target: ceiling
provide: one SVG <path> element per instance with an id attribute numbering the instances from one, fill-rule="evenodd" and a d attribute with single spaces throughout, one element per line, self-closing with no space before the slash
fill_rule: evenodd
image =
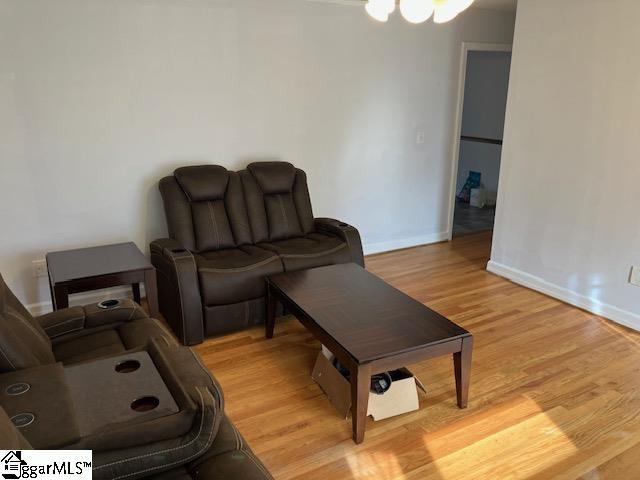
<path id="1" fill-rule="evenodd" d="M 517 0 L 475 0 L 474 7 L 479 8 L 498 10 L 509 11 L 516 11 Z"/>

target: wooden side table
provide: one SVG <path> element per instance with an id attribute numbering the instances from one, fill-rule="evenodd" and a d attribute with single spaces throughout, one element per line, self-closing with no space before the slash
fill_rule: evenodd
<path id="1" fill-rule="evenodd" d="M 133 242 L 95 247 L 47 253 L 46 257 L 52 301 L 54 310 L 68 307 L 68 295 L 81 292 L 124 285 L 131 285 L 134 300 L 140 304 L 140 282 L 144 283 L 148 302 L 149 314 L 153 317 L 157 317 L 159 313 L 157 292 L 156 271 L 149 261 Z"/>

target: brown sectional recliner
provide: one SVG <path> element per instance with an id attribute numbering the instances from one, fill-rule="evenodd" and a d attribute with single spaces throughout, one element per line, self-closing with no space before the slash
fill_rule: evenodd
<path id="1" fill-rule="evenodd" d="M 117 308 L 106 310 L 93 305 L 60 310 L 34 318 L 13 294 L 0 275 L 0 374 L 60 362 L 69 364 L 127 351 L 145 346 L 150 338 L 164 337 L 173 341 L 173 337 L 159 321 L 149 318 L 139 305 L 130 300 L 122 300 Z"/>
<path id="2" fill-rule="evenodd" d="M 260 461 L 249 448 L 235 427 L 225 415 L 221 421 L 214 442 L 206 452 L 195 459 L 161 472 L 153 473 L 148 476 L 126 478 L 142 478 L 150 480 L 265 480 L 273 478 Z M 19 429 L 15 427 L 2 407 L 0 407 L 0 448 L 4 450 L 28 450 L 33 448 L 21 433 Z"/>
<path id="3" fill-rule="evenodd" d="M 220 166 L 206 165 L 179 168 L 170 176 L 163 178 L 159 184 L 163 200 L 170 238 L 151 242 L 151 259 L 158 272 L 158 285 L 161 311 L 182 342 L 187 345 L 199 344 L 205 337 L 229 332 L 262 322 L 265 317 L 265 277 L 273 274 L 333 264 L 353 262 L 365 266 L 360 237 L 357 229 L 337 220 L 313 217 L 305 173 L 287 162 L 257 162 L 237 173 Z"/>
<path id="4" fill-rule="evenodd" d="M 257 459 L 224 413 L 224 399 L 219 385 L 191 350 L 178 344 L 171 333 L 157 320 L 149 318 L 137 304 L 127 299 L 112 308 L 100 308 L 96 305 L 68 308 L 34 318 L 12 293 L 0 277 L 0 449 L 93 449 L 93 479 L 225 479 L 260 480 L 272 478 L 261 462 Z M 128 421 L 122 421 L 118 410 L 83 401 L 86 383 L 99 390 L 108 379 L 101 376 L 92 381 L 90 377 L 96 364 L 106 363 L 109 374 L 120 359 L 148 354 L 154 366 L 176 405 L 176 410 L 151 418 L 145 413 L 129 413 Z M 126 407 L 133 398 L 125 383 L 118 380 L 105 390 L 96 392 L 101 404 L 112 398 L 122 398 Z M 34 415 L 30 423 L 18 421 L 26 415 Z M 101 414 L 103 422 L 93 429 L 93 423 Z M 128 373 L 110 373 L 115 376 Z"/>

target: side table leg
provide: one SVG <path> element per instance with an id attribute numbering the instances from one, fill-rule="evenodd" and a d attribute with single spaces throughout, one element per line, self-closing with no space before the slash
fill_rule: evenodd
<path id="1" fill-rule="evenodd" d="M 353 439 L 356 444 L 363 443 L 367 418 L 368 403 L 371 380 L 371 368 L 369 363 L 357 366 L 353 366 L 350 371 L 351 394 L 352 412 L 352 421 Z"/>
<path id="2" fill-rule="evenodd" d="M 461 351 L 453 354 L 455 377 L 456 383 L 457 403 L 460 408 L 466 408 L 468 404 L 468 397 L 470 382 L 471 365 L 472 361 L 473 337 L 467 337 L 462 340 Z"/>
<path id="3" fill-rule="evenodd" d="M 138 283 L 132 283 L 131 286 L 132 287 L 133 299 L 136 303 L 140 304 L 141 299 L 140 292 L 140 284 Z"/>
<path id="4" fill-rule="evenodd" d="M 68 291 L 67 287 L 63 286 L 52 286 L 53 294 L 53 309 L 56 310 L 68 308 Z"/>
<path id="5" fill-rule="evenodd" d="M 160 312 L 159 313 L 158 298 L 157 288 L 156 269 L 145 270 L 144 277 L 145 289 L 149 312 L 150 316 L 156 318 L 159 316 Z"/>

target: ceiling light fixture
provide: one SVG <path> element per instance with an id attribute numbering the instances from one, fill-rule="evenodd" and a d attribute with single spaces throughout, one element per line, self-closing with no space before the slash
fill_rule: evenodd
<path id="1" fill-rule="evenodd" d="M 404 19 L 411 23 L 422 23 L 426 21 L 433 15 L 433 19 L 435 23 L 444 23 L 453 19 L 460 13 L 468 8 L 475 0 L 399 0 L 399 9 Z M 365 6 L 367 13 L 373 18 L 384 23 L 388 20 L 390 14 L 395 10 L 396 0 L 368 0 Z"/>
<path id="2" fill-rule="evenodd" d="M 431 0 L 400 0 L 399 8 L 402 15 L 409 23 L 422 23 L 429 19 L 434 12 L 434 8 Z"/>
<path id="3" fill-rule="evenodd" d="M 368 0 L 365 6 L 367 13 L 373 18 L 378 21 L 382 22 L 386 22 L 389 16 L 395 9 L 396 4 L 394 0 Z"/>

